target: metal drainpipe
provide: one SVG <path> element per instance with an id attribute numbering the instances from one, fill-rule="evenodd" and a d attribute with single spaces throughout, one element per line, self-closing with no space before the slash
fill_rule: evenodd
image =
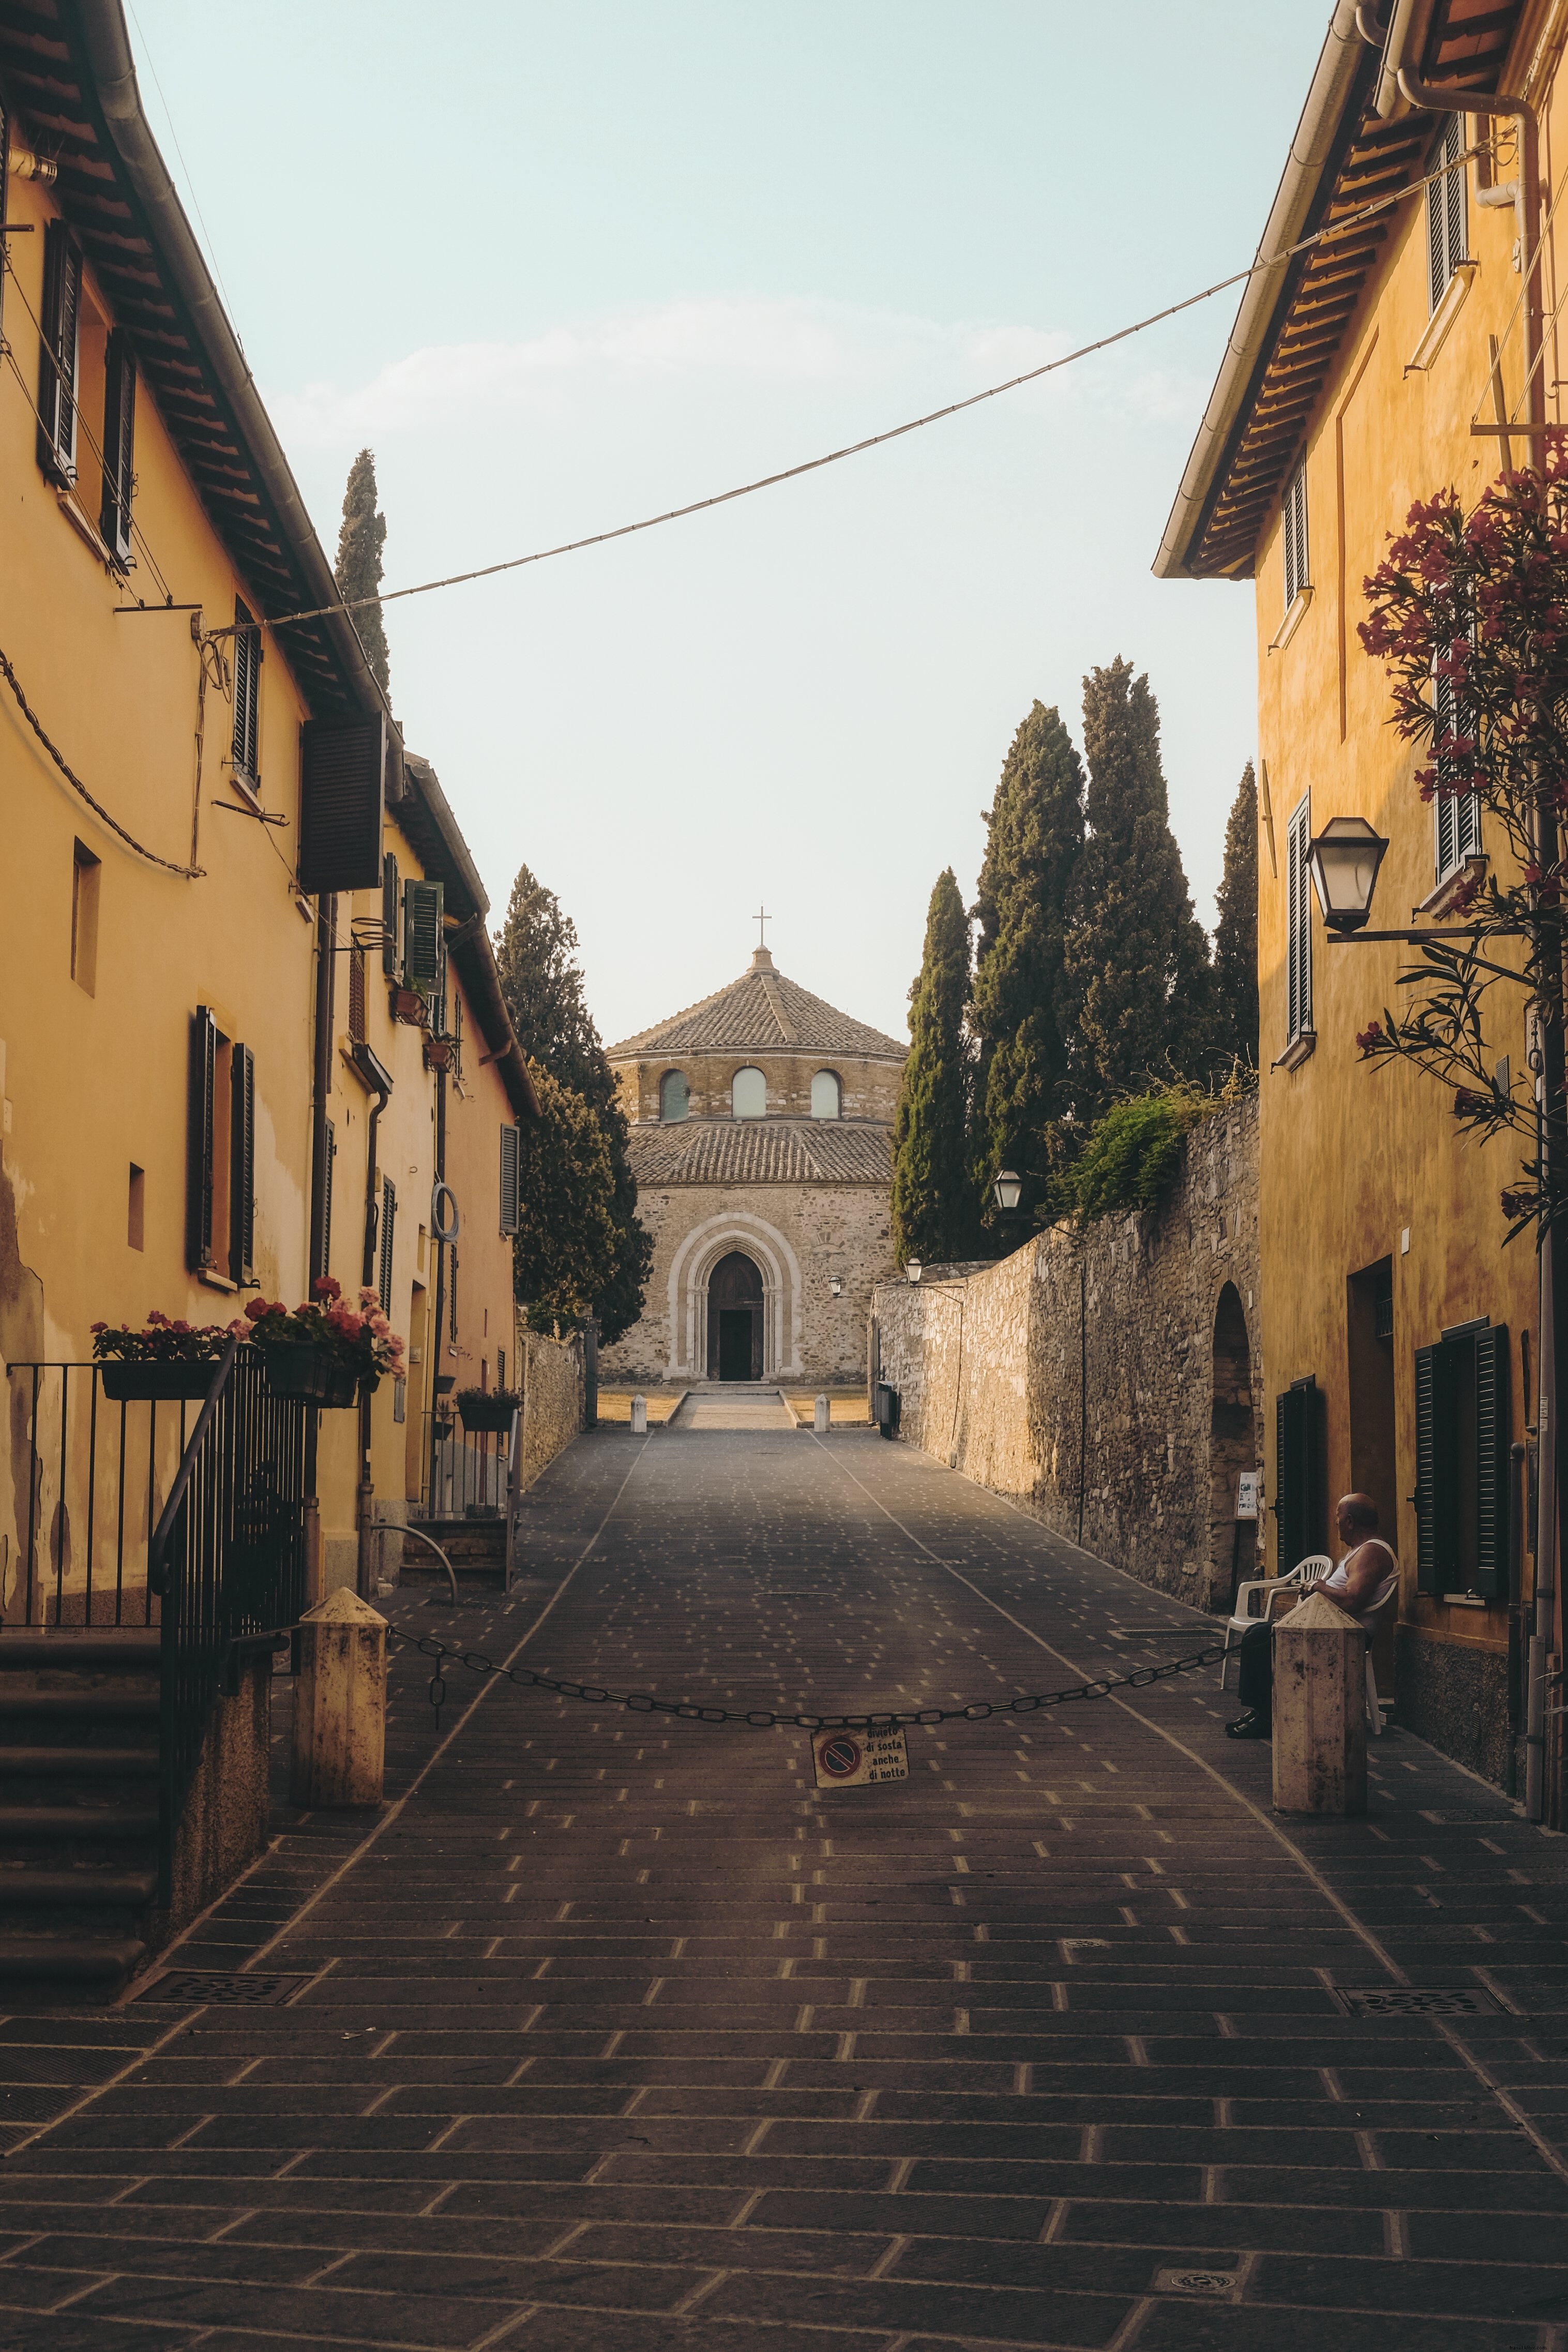
<path id="1" fill-rule="evenodd" d="M 1568 1341 L 1568 1317 L 1559 1295 L 1562 1276 L 1555 1234 L 1549 1225 L 1540 1246 L 1540 1473 L 1534 1619 L 1528 1648 L 1525 1802 L 1528 1819 L 1543 1822 L 1549 1811 L 1545 1771 L 1547 1672 L 1555 1630 L 1560 1508 L 1564 1470 L 1557 1413 L 1559 1330 Z M 1539 463 L 1546 403 L 1540 358 L 1542 317 L 1541 288 L 1539 129 L 1535 110 L 1521 96 L 1443 89 L 1423 83 L 1401 68 L 1398 88 L 1412 106 L 1438 114 L 1466 112 L 1514 118 L 1518 125 L 1519 151 L 1517 189 L 1521 267 L 1526 271 L 1523 341 L 1531 461 Z M 1564 1059 L 1561 985 L 1541 1023 L 1542 1068 L 1538 1080 L 1540 1156 L 1544 1171 L 1554 1149 L 1562 1150 Z M 1550 872 L 1559 860 L 1559 829 L 1555 813 L 1543 799 L 1536 810 L 1536 858 L 1542 871 Z"/>
<path id="2" fill-rule="evenodd" d="M 336 899 L 331 896 L 317 900 L 317 950 L 312 1066 L 312 1144 L 309 1245 L 309 1284 L 326 1272 L 326 1207 L 330 1180 L 328 1116 L 331 1075 L 331 1047 L 334 991 Z M 313 1605 L 321 1600 L 321 1528 L 317 1472 L 320 1408 L 310 1407 L 307 1422 L 304 1514 L 309 1604 Z"/>
<path id="3" fill-rule="evenodd" d="M 437 1472 L 437 1412 L 440 1393 L 435 1385 L 443 1367 L 443 1328 L 445 1307 L 446 1244 L 432 1241 L 435 1256 L 434 1310 L 429 1328 L 430 1370 L 429 1373 L 430 1424 L 427 1452 L 431 1509 L 434 1516 Z M 435 1185 L 445 1183 L 446 1102 L 446 1071 L 437 1070 L 436 1107 Z"/>
<path id="4" fill-rule="evenodd" d="M 360 1598 L 368 1601 L 374 1596 L 374 1485 L 371 1473 L 372 1425 L 372 1396 L 368 1386 L 361 1389 L 358 1405 L 358 1429 L 361 1460 L 357 1500 L 357 1591 Z M 379 1120 L 389 1097 L 389 1088 L 379 1085 L 368 1125 L 364 1236 L 362 1270 L 362 1286 L 374 1287 L 379 1204 L 376 1152 Z"/>

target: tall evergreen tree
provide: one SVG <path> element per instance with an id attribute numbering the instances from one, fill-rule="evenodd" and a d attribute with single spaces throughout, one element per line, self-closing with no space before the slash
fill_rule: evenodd
<path id="1" fill-rule="evenodd" d="M 379 595 L 383 576 L 383 554 L 387 525 L 379 507 L 373 451 L 363 448 L 350 468 L 345 492 L 334 577 L 346 602 Z M 373 672 L 384 693 L 389 690 L 388 650 L 380 604 L 361 604 L 352 614 Z"/>
<path id="2" fill-rule="evenodd" d="M 1073 1109 L 1073 1027 L 1064 969 L 1067 899 L 1084 844 L 1083 776 L 1079 756 L 1057 709 L 1036 702 L 1016 733 L 988 818 L 988 836 L 974 911 L 981 924 L 971 1018 L 980 1049 L 974 1096 L 973 1179 L 977 1197 L 989 1219 L 990 1186 L 998 1170 L 1011 1166 L 1024 1181 L 1021 1206 L 1029 1211 L 1040 1204 L 1065 1154 L 1064 1126 Z"/>
<path id="3" fill-rule="evenodd" d="M 568 1093 L 583 1101 L 602 1133 L 611 1177 L 609 1212 L 615 1240 L 587 1292 L 606 1345 L 638 1319 L 653 1244 L 636 1214 L 637 1195 L 627 1149 L 628 1129 L 613 1073 L 584 997 L 575 928 L 553 894 L 523 865 L 514 882 L 505 923 L 494 944 L 502 991 L 522 1051 Z"/>
<path id="4" fill-rule="evenodd" d="M 1258 796 L 1252 761 L 1247 761 L 1226 824 L 1223 875 L 1217 894 L 1214 961 L 1215 1049 L 1216 1060 L 1226 1066 L 1239 1059 L 1256 1066 L 1258 1058 L 1259 1013 L 1257 958 L 1258 847 Z"/>
<path id="5" fill-rule="evenodd" d="M 1098 1118 L 1113 1100 L 1150 1081 L 1195 1074 L 1206 1065 L 1212 1029 L 1212 982 L 1206 938 L 1194 913 L 1180 854 L 1169 823 L 1168 796 L 1160 757 L 1158 708 L 1146 679 L 1121 656 L 1084 680 L 1084 742 L 1089 772 L 1087 811 L 1089 831 L 1071 888 L 1065 969 L 1075 997 L 1082 1076 L 1077 1109 L 1080 1120 Z"/>
<path id="6" fill-rule="evenodd" d="M 966 1256 L 973 1244 L 974 1221 L 967 1149 L 967 1082 L 963 1018 L 969 982 L 968 923 L 952 867 L 941 874 L 930 898 L 921 970 L 910 990 L 912 1046 L 905 1066 L 895 1121 L 892 1201 L 893 1235 L 897 1260 L 950 1261 Z"/>

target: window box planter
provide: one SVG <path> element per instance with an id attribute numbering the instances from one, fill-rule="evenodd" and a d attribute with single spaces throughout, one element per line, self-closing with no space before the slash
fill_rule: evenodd
<path id="1" fill-rule="evenodd" d="M 100 1365 L 104 1396 L 111 1402 L 205 1401 L 218 1368 L 218 1359 L 207 1360 L 100 1360 Z"/>
<path id="2" fill-rule="evenodd" d="M 326 1409 L 342 1409 L 356 1404 L 361 1382 L 354 1369 L 326 1350 L 310 1345 L 283 1344 L 264 1347 L 263 1353 L 269 1387 L 275 1396 L 301 1399 Z M 372 1390 L 375 1384 L 374 1377 L 365 1383 Z"/>
<path id="3" fill-rule="evenodd" d="M 456 1401 L 465 1430 L 469 1433 L 510 1433 L 513 1414 L 518 1409 L 518 1400 L 505 1391 L 492 1396 L 461 1396 Z"/>

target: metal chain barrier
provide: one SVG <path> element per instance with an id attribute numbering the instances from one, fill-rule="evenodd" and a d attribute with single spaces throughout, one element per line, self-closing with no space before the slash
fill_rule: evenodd
<path id="1" fill-rule="evenodd" d="M 1219 1662 L 1226 1654 L 1224 1642 L 1161 1664 L 1135 1669 L 1127 1675 L 1094 1680 L 1057 1691 L 1021 1695 L 1005 1701 L 976 1701 L 950 1708 L 931 1707 L 858 1714 L 789 1713 L 767 1708 L 735 1710 L 637 1692 L 620 1693 L 598 1685 L 547 1675 L 527 1667 L 501 1665 L 478 1651 L 452 1649 L 432 1634 L 415 1633 L 389 1622 L 389 1637 L 435 1662 L 427 1694 L 439 1728 L 439 1715 L 447 1696 L 444 1669 L 447 1661 L 479 1675 L 498 1675 L 518 1685 L 585 1702 L 708 1724 L 740 1724 L 752 1728 L 795 1727 L 813 1732 L 826 1729 L 876 1729 L 984 1721 L 994 1716 L 1021 1716 L 1058 1705 L 1105 1697 L 1119 1689 L 1136 1689 Z"/>

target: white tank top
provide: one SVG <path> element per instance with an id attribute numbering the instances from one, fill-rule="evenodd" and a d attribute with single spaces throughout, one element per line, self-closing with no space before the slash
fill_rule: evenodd
<path id="1" fill-rule="evenodd" d="M 1353 1552 L 1347 1552 L 1319 1589 L 1326 1592 L 1343 1591 L 1348 1584 L 1347 1564 Z M 1366 1544 L 1352 1548 L 1353 1551 L 1373 1544 L 1384 1552 L 1390 1563 L 1390 1573 L 1398 1574 L 1398 1561 L 1390 1546 L 1381 1538 L 1373 1537 L 1366 1539 Z M 1349 1614 L 1358 1616 L 1361 1612 L 1351 1611 Z"/>

